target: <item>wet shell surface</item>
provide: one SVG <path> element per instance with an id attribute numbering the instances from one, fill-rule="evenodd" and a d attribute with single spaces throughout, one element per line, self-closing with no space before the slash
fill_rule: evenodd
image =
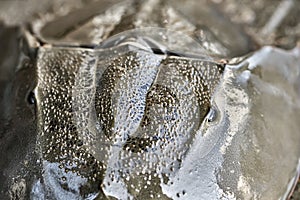
<path id="1" fill-rule="evenodd" d="M 28 12 L 19 14 L 28 17 L 27 21 L 21 17 L 11 18 L 8 12 L 1 11 L 5 24 L 0 25 L 0 45 L 9 51 L 0 53 L 1 122 L 0 127 L 0 194 L 5 199 L 180 199 L 288 199 L 298 179 L 300 151 L 300 47 L 288 50 L 267 46 L 258 48 L 255 41 L 227 18 L 219 18 L 221 12 L 211 3 L 203 2 L 201 8 L 192 0 L 184 4 L 179 1 L 166 2 L 157 0 L 139 1 L 77 1 L 73 4 L 58 0 L 51 3 L 32 4 L 33 8 L 23 7 Z M 32 10 L 43 14 L 37 18 Z"/>

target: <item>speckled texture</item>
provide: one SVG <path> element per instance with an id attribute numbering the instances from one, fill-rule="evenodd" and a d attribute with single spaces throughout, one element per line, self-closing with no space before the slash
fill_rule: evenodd
<path id="1" fill-rule="evenodd" d="M 211 95 L 219 80 L 224 66 L 213 62 L 181 58 L 155 56 L 140 50 L 122 52 L 117 48 L 111 52 L 83 50 L 74 50 L 63 48 L 40 48 L 38 56 L 37 69 L 39 80 L 37 91 L 38 112 L 40 133 L 37 138 L 44 170 L 43 178 L 45 194 L 33 193 L 37 198 L 46 197 L 52 192 L 56 195 L 75 198 L 79 195 L 84 196 L 98 190 L 97 185 L 103 184 L 106 191 L 110 190 L 110 184 L 115 184 L 112 178 L 130 181 L 126 184 L 134 186 L 127 192 L 137 197 L 145 197 L 162 195 L 155 180 L 151 180 L 151 176 L 160 176 L 159 171 L 164 170 L 166 178 L 172 171 L 180 163 L 200 125 L 209 110 Z M 75 187 L 69 182 L 75 180 L 84 185 L 84 189 Z M 139 183 L 140 179 L 139 173 L 144 173 L 143 184 Z M 191 95 L 186 96 L 181 90 L 182 86 Z M 58 192 L 60 187 L 74 192 Z M 137 166 L 130 166 L 135 162 L 143 162 Z M 110 59 L 104 59 L 103 54 L 110 55 Z M 96 133 L 93 127 L 96 123 L 98 127 Z M 184 129 L 186 133 L 185 137 L 180 134 Z M 159 162 L 152 161 L 159 155 Z M 57 179 L 54 185 L 51 176 Z M 110 145 L 123 147 L 115 149 Z M 119 156 L 122 161 L 115 160 Z M 37 184 L 37 188 L 42 187 Z"/>
<path id="2" fill-rule="evenodd" d="M 221 57 L 231 57 L 243 55 L 266 44 L 271 44 L 286 48 L 294 47 L 299 38 L 298 0 L 278 28 L 265 35 L 261 32 L 280 1 L 248 1 L 228 0 L 200 1 L 191 0 L 166 2 L 157 0 L 137 1 L 127 1 L 112 7 L 112 1 L 74 0 L 72 4 L 62 0 L 37 4 L 35 0 L 18 2 L 0 2 L 0 18 L 10 25 L 19 25 L 30 21 L 30 32 L 39 48 L 35 49 L 24 41 L 19 41 L 17 34 L 23 34 L 20 29 L 11 29 L 13 33 L 9 52 L 20 49 L 21 61 L 4 62 L 10 54 L 2 54 L 4 73 L 12 77 L 15 70 L 8 70 L 10 65 L 16 65 L 17 75 L 11 83 L 6 76 L 1 74 L 1 81 L 5 83 L 0 89 L 6 90 L 5 102 L 10 105 L 1 116 L 8 117 L 0 137 L 4 142 L 0 149 L 9 152 L 0 163 L 1 192 L 15 200 L 29 197 L 33 199 L 50 198 L 62 199 L 91 198 L 105 199 L 108 195 L 123 199 L 130 197 L 163 199 L 192 198 L 229 198 L 234 197 L 271 199 L 285 192 L 287 183 L 294 172 L 295 160 L 291 159 L 283 163 L 273 158 L 286 159 L 289 153 L 293 158 L 298 155 L 298 148 L 293 148 L 298 141 L 298 135 L 291 135 L 297 124 L 292 120 L 286 121 L 287 129 L 280 125 L 281 116 L 298 116 L 291 108 L 299 104 L 289 100 L 294 98 L 294 91 L 282 79 L 281 68 L 291 63 L 296 66 L 294 57 L 298 50 L 287 52 L 272 48 L 265 48 L 254 61 L 253 67 L 237 66 L 237 71 L 227 68 L 222 76 L 224 65 L 215 61 Z M 129 29 L 154 26 L 180 31 L 181 35 L 159 29 L 146 29 L 134 32 L 122 32 Z M 271 64 L 274 68 L 270 72 L 264 68 L 269 64 L 257 62 L 260 58 L 274 60 L 282 58 Z M 289 82 L 299 73 L 290 67 L 286 78 Z M 25 8 L 12 19 L 11 13 L 20 6 Z M 272 183 L 272 177 L 285 184 Z M 276 148 L 283 144 L 291 148 Z M 14 147 L 22 143 L 20 150 Z M 121 36 L 110 37 L 121 32 Z M 273 123 L 272 128 L 264 128 Z M 283 131 L 286 137 L 280 138 Z M 19 49 L 15 44 L 21 44 Z M 269 187 L 276 191 L 265 189 Z M 4 34 L 3 38 L 10 38 Z M 295 199 L 298 194 L 296 188 Z M 217 91 L 218 95 L 212 96 Z"/>

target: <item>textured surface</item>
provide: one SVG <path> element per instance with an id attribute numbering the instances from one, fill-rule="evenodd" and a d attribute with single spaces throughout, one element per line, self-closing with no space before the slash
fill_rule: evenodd
<path id="1" fill-rule="evenodd" d="M 39 80 L 37 91 L 38 110 L 40 133 L 37 140 L 40 145 L 43 165 L 45 172 L 43 181 L 46 188 L 35 189 L 38 191 L 45 190 L 45 196 L 52 192 L 58 195 L 68 195 L 67 191 L 56 193 L 62 189 L 68 190 L 75 190 L 74 198 L 78 195 L 84 196 L 99 189 L 86 186 L 87 181 L 91 186 L 101 185 L 104 177 L 105 192 L 115 195 L 114 178 L 133 186 L 128 192 L 138 198 L 161 195 L 156 181 L 151 181 L 151 177 L 159 177 L 163 171 L 166 178 L 179 165 L 191 142 L 209 109 L 209 102 L 210 96 L 220 77 L 224 66 L 207 61 L 170 57 L 156 56 L 138 49 L 122 53 L 122 46 L 121 50 L 115 49 L 110 52 L 82 50 L 70 50 L 62 48 L 40 49 L 37 63 Z M 72 188 L 71 182 L 80 178 L 85 190 L 81 188 Z M 139 183 L 141 180 L 140 173 L 144 174 L 144 183 Z M 48 176 L 57 179 L 54 184 Z M 103 54 L 109 55 L 109 61 Z M 35 187 L 40 187 L 37 183 Z"/>
<path id="2" fill-rule="evenodd" d="M 259 45 L 276 44 L 282 47 L 293 47 L 297 39 L 297 19 L 292 14 L 268 34 L 261 34 L 270 15 L 274 12 L 279 1 L 261 12 L 265 4 L 258 1 L 238 6 L 238 1 L 172 1 L 168 2 L 156 0 L 115 2 L 111 1 L 73 0 L 73 4 L 66 0 L 38 3 L 34 0 L 22 1 L 0 2 L 0 17 L 8 25 L 28 25 L 21 28 L 0 25 L 1 48 L 7 49 L 0 56 L 0 99 L 1 105 L 0 144 L 0 194 L 5 199 L 156 199 L 271 199 L 286 198 L 293 183 L 299 158 L 299 65 L 299 47 L 289 51 L 266 47 L 238 61 L 233 60 L 225 66 L 217 58 L 238 56 L 248 53 Z M 289 11 L 297 12 L 297 5 Z M 14 13 L 20 6 L 25 9 Z"/>

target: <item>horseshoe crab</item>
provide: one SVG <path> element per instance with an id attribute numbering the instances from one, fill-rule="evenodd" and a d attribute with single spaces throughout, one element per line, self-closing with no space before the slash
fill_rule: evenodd
<path id="1" fill-rule="evenodd" d="M 300 142 L 299 126 L 300 105 L 299 94 L 300 47 L 288 51 L 272 47 L 264 47 L 249 54 L 256 46 L 252 39 L 226 18 L 219 18 L 220 14 L 212 4 L 204 3 L 195 10 L 195 0 L 183 5 L 180 1 L 165 2 L 157 0 L 116 2 L 106 1 L 92 1 L 86 4 L 67 4 L 60 10 L 54 2 L 55 12 L 44 11 L 49 4 L 35 5 L 38 12 L 45 13 L 42 17 L 32 20 L 29 25 L 20 19 L 21 28 L 1 26 L 1 46 L 9 51 L 1 53 L 1 79 L 0 90 L 3 95 L 1 99 L 1 129 L 0 192 L 3 199 L 285 199 L 289 197 L 299 174 Z M 245 55 L 246 56 L 225 60 L 220 59 Z"/>

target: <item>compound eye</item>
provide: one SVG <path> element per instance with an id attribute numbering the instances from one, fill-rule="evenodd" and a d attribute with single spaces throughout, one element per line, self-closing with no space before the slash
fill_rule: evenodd
<path id="1" fill-rule="evenodd" d="M 216 121 L 218 116 L 217 109 L 213 107 L 211 107 L 207 115 L 207 120 L 208 122 L 212 122 Z"/>
<path id="2" fill-rule="evenodd" d="M 36 104 L 36 100 L 35 93 L 32 91 L 30 91 L 27 97 L 27 100 L 28 104 L 32 105 Z"/>

